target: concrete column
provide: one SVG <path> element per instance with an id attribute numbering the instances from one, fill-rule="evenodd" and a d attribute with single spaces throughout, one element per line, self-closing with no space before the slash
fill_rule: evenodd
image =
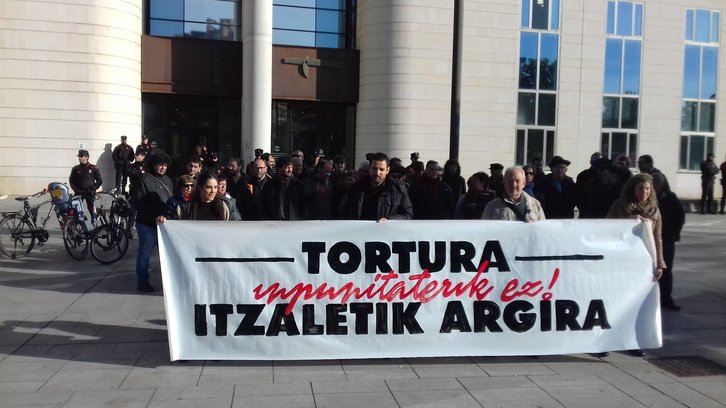
<path id="1" fill-rule="evenodd" d="M 271 145 L 271 111 L 272 89 L 272 1 L 243 0 L 243 67 L 242 132 L 242 154 L 245 159 L 251 159 L 255 148 L 261 148 L 269 152 Z"/>

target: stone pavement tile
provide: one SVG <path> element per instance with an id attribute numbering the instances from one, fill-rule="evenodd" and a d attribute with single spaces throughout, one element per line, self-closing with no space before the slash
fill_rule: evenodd
<path id="1" fill-rule="evenodd" d="M 2 328 L 0 331 L 0 346 L 18 346 L 24 344 L 35 335 L 35 332 L 19 332 L 20 328 Z"/>
<path id="2" fill-rule="evenodd" d="M 119 388 L 124 389 L 147 388 L 176 387 L 193 387 L 197 385 L 202 370 L 202 366 L 165 366 L 148 364 L 148 366 L 138 366 L 133 367 Z"/>
<path id="3" fill-rule="evenodd" d="M 118 326 L 102 326 L 100 330 L 94 336 L 98 337 L 98 342 L 107 343 L 130 342 L 149 342 L 154 336 L 157 330 L 158 329 L 146 328 L 142 328 Z"/>
<path id="4" fill-rule="evenodd" d="M 527 387 L 520 389 L 516 389 L 512 387 L 508 387 L 506 388 L 487 388 L 483 389 L 467 388 L 473 397 L 477 400 L 486 403 L 491 402 L 524 401 L 547 400 L 553 398 L 540 388 L 534 387 Z"/>
<path id="5" fill-rule="evenodd" d="M 322 394 L 355 393 L 389 392 L 389 388 L 384 380 L 363 380 L 361 381 L 312 381 L 313 392 L 315 395 Z"/>
<path id="6" fill-rule="evenodd" d="M 37 393 L 6 393 L 0 394 L 0 406 L 8 406 L 19 405 L 23 406 L 30 405 L 38 405 L 65 404 L 71 397 L 73 392 L 41 392 Z"/>
<path id="7" fill-rule="evenodd" d="M 113 350 L 113 355 L 118 358 L 141 358 L 162 360 L 163 359 L 169 360 L 169 346 L 167 342 L 150 342 L 146 343 L 122 343 L 116 344 Z"/>
<path id="8" fill-rule="evenodd" d="M 545 375 L 556 374 L 553 370 L 549 368 L 546 364 L 534 361 L 529 362 L 513 363 L 478 363 L 477 365 L 487 374 L 492 377 L 499 376 L 539 375 Z"/>
<path id="9" fill-rule="evenodd" d="M 72 344 L 70 345 L 64 344 L 62 345 L 55 345 L 44 354 L 55 357 L 76 360 L 92 361 L 98 359 L 118 359 L 112 352 L 115 346 L 111 344 Z"/>
<path id="10" fill-rule="evenodd" d="M 267 396 L 251 396 L 235 397 L 232 406 L 234 408 L 316 408 L 315 400 L 312 395 L 289 395 Z"/>
<path id="11" fill-rule="evenodd" d="M 224 386 L 211 386 L 189 387 L 191 388 L 181 387 L 159 388 L 154 392 L 153 401 L 195 400 L 218 399 L 227 399 L 231 401 L 234 395 L 234 386 L 230 385 L 226 385 Z"/>
<path id="12" fill-rule="evenodd" d="M 637 401 L 628 397 L 614 398 L 601 398 L 583 397 L 581 398 L 573 398 L 559 399 L 558 401 L 567 408 L 642 408 L 645 406 Z"/>
<path id="13" fill-rule="evenodd" d="M 29 340 L 27 344 L 35 345 L 40 344 L 76 344 L 87 343 L 97 340 L 96 334 L 101 329 L 101 325 L 72 321 L 53 321 L 39 331 L 33 338 Z"/>
<path id="14" fill-rule="evenodd" d="M 283 396 L 301 396 L 308 395 L 312 396 L 312 387 L 310 382 L 300 382 L 298 383 L 289 383 L 273 384 L 269 383 L 263 384 L 247 384 L 235 385 L 234 398 L 235 402 L 238 398 L 247 397 Z"/>
<path id="15" fill-rule="evenodd" d="M 10 382 L 0 382 L 0 393 L 17 393 L 34 392 L 38 390 L 41 386 L 45 384 L 45 381 L 12 381 Z"/>
<path id="16" fill-rule="evenodd" d="M 347 393 L 333 394 L 325 394 L 315 395 L 315 403 L 317 408 L 366 408 L 370 407 L 383 408 L 398 408 L 399 405 L 389 391 L 384 392 Z"/>
<path id="17" fill-rule="evenodd" d="M 481 401 L 486 408 L 564 408 L 564 406 L 554 399 L 548 396 L 533 400 L 525 400 L 503 401 Z"/>
<path id="18" fill-rule="evenodd" d="M 369 380 L 395 378 L 418 378 L 418 376 L 405 359 L 368 359 L 364 360 L 350 360 L 342 362 L 342 366 L 349 381 Z"/>
<path id="19" fill-rule="evenodd" d="M 323 360 L 321 361 L 275 361 L 273 365 L 273 379 L 275 383 L 309 381 L 313 379 L 317 381 L 338 381 L 345 380 L 346 376 L 340 361 L 336 360 Z"/>
<path id="20" fill-rule="evenodd" d="M 217 399 L 195 400 L 158 401 L 152 401 L 148 406 L 148 408 L 228 408 L 232 406 L 232 398 L 227 399 Z"/>
<path id="21" fill-rule="evenodd" d="M 117 389 L 127 376 L 131 368 L 127 367 L 125 368 L 99 369 L 72 369 L 64 368 L 58 371 L 39 391 L 52 391 L 81 390 L 108 390 Z"/>
<path id="22" fill-rule="evenodd" d="M 149 402 L 116 402 L 112 403 L 105 403 L 101 405 L 94 403 L 69 403 L 62 406 L 62 408 L 96 408 L 100 407 L 107 408 L 147 408 Z M 43 408 L 48 408 L 44 406 Z"/>
<path id="23" fill-rule="evenodd" d="M 393 393 L 396 400 L 401 407 L 458 408 L 479 408 L 482 406 L 465 390 L 436 390 L 434 391 L 398 391 Z"/>
<path id="24" fill-rule="evenodd" d="M 455 378 L 443 378 L 431 379 L 428 378 L 424 379 L 390 379 L 385 381 L 391 391 L 418 391 L 441 390 L 463 390 L 464 386 Z"/>
<path id="25" fill-rule="evenodd" d="M 111 354 L 105 357 L 95 357 L 84 360 L 70 360 L 64 367 L 65 370 L 71 369 L 76 370 L 108 369 L 129 368 L 129 369 L 134 366 L 137 360 L 133 359 L 110 359 L 114 356 Z"/>
<path id="26" fill-rule="evenodd" d="M 614 386 L 603 382 L 602 384 L 592 385 L 557 386 L 546 386 L 541 388 L 554 398 L 560 400 L 568 398 L 574 399 L 583 398 L 624 398 L 628 397 L 627 395 Z"/>
<path id="27" fill-rule="evenodd" d="M 647 407 L 658 408 L 685 408 L 686 406 L 675 400 L 667 396 L 660 394 L 662 395 L 645 395 L 632 397 L 636 400 Z"/>
<path id="28" fill-rule="evenodd" d="M 541 387 L 571 387 L 607 384 L 607 382 L 597 375 L 591 374 L 576 374 L 574 375 L 555 375 L 535 376 L 531 376 L 530 380 Z"/>
<path id="29" fill-rule="evenodd" d="M 49 379 L 59 370 L 65 365 L 66 361 L 22 362 L 7 362 L 5 361 L 0 364 L 0 381 L 44 381 Z"/>
<path id="30" fill-rule="evenodd" d="M 473 364 L 471 358 L 417 358 L 408 360 L 411 367 L 420 378 L 464 377 L 469 377 L 486 376 L 486 373 L 475 364 Z"/>
<path id="31" fill-rule="evenodd" d="M 595 362 L 587 363 L 589 362 L 567 363 L 545 363 L 546 366 L 557 374 L 567 375 L 588 374 L 614 374 L 622 372 L 619 369 L 608 363 L 603 361 Z"/>
<path id="32" fill-rule="evenodd" d="M 208 385 L 221 385 L 271 383 L 273 382 L 273 371 L 272 362 L 260 362 L 255 361 L 251 362 L 206 362 L 203 368 L 199 382 L 199 386 Z"/>
<path id="33" fill-rule="evenodd" d="M 498 389 L 516 389 L 520 390 L 526 388 L 539 388 L 530 378 L 523 376 L 514 376 L 512 377 L 480 377 L 460 378 L 459 381 L 466 389 L 473 393 L 476 391 Z"/>
<path id="34" fill-rule="evenodd" d="M 664 394 L 689 407 L 708 408 L 722 408 L 725 406 L 712 398 L 701 393 L 681 383 L 659 383 L 652 385 Z"/>
<path id="35" fill-rule="evenodd" d="M 82 391 L 78 391 L 73 394 L 67 404 L 94 404 L 106 406 L 111 404 L 130 403 L 139 403 L 148 404 L 151 400 L 154 393 L 154 389 L 139 389 L 137 390 L 104 390 Z"/>
<path id="36" fill-rule="evenodd" d="M 726 402 L 726 376 L 710 376 L 708 377 L 704 377 L 684 378 L 683 383 L 689 387 L 715 400 L 722 402 Z"/>

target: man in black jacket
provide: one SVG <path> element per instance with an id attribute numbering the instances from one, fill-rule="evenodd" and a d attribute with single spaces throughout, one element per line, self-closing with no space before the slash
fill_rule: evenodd
<path id="1" fill-rule="evenodd" d="M 547 175 L 543 180 L 541 192 L 544 202 L 541 203 L 544 209 L 545 215 L 547 219 L 574 219 L 574 209 L 577 203 L 577 193 L 575 183 L 571 177 L 566 176 L 567 169 L 571 162 L 559 156 L 554 156 L 549 164 L 551 170 L 551 174 Z"/>
<path id="2" fill-rule="evenodd" d="M 401 183 L 387 177 L 390 170 L 390 164 L 388 156 L 383 153 L 376 153 L 371 156 L 369 171 L 369 177 L 358 181 L 352 188 L 346 201 L 348 219 L 384 221 L 388 219 L 413 219 L 413 209 L 406 189 Z"/>
<path id="3" fill-rule="evenodd" d="M 134 189 L 134 194 L 132 202 L 137 212 L 136 219 L 136 227 L 139 244 L 136 263 L 137 289 L 142 292 L 151 292 L 155 290 L 149 283 L 148 265 L 153 250 L 157 243 L 157 236 L 156 225 L 164 222 L 169 213 L 167 203 L 173 195 L 174 188 L 172 180 L 165 174 L 171 161 L 169 156 L 164 153 L 154 153 L 148 158 L 146 172 L 142 174 L 138 187 Z"/>
<path id="4" fill-rule="evenodd" d="M 86 203 L 90 214 L 92 223 L 95 223 L 96 214 L 96 210 L 94 202 L 96 190 L 102 185 L 102 178 L 98 166 L 94 165 L 89 162 L 89 152 L 86 150 L 79 150 L 78 155 L 79 164 L 73 167 L 69 179 L 70 185 L 73 190 L 75 195 L 81 196 Z"/>

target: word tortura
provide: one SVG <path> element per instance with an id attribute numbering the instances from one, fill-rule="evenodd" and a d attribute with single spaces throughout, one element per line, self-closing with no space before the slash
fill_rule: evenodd
<path id="1" fill-rule="evenodd" d="M 348 335 L 348 313 L 353 319 L 354 334 L 359 335 L 369 334 L 369 316 L 373 315 L 375 319 L 375 334 L 389 334 L 389 310 L 391 314 L 392 335 L 425 333 L 415 317 L 422 303 L 374 303 L 365 302 L 347 304 L 326 304 L 325 309 L 325 325 L 315 321 L 315 305 L 305 304 L 302 308 L 302 319 L 298 320 L 293 313 L 285 313 L 286 304 L 277 304 L 267 327 L 259 324 L 258 320 L 266 306 L 257 304 L 196 304 L 194 308 L 195 336 L 208 336 L 208 316 L 214 316 L 215 336 L 226 336 L 230 334 L 228 328 L 229 322 L 238 320 L 233 315 L 243 315 L 233 332 L 233 336 L 277 336 L 284 331 L 288 336 L 307 335 Z M 448 302 L 439 330 L 440 334 L 454 331 L 480 333 L 484 332 L 499 333 L 504 331 L 502 324 L 512 332 L 525 332 L 535 328 L 538 314 L 532 311 L 535 307 L 532 303 L 519 299 L 506 305 L 503 310 L 493 301 L 474 301 L 472 305 L 472 319 L 468 316 L 461 301 Z M 578 321 L 580 307 L 574 300 L 554 300 L 554 319 L 556 331 L 574 331 L 591 330 L 596 326 L 605 329 L 610 329 L 603 301 L 598 298 L 590 301 L 582 323 Z M 539 329 L 543 332 L 552 331 L 553 314 L 552 301 L 539 301 L 539 308 Z"/>

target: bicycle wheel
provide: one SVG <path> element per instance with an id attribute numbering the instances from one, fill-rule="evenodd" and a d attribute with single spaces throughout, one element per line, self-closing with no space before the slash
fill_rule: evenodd
<path id="1" fill-rule="evenodd" d="M 96 228 L 91 237 L 90 247 L 91 253 L 94 259 L 103 264 L 110 264 L 117 261 L 124 256 L 128 249 L 129 239 L 124 229 L 120 226 L 116 224 L 109 224 Z"/>
<path id="2" fill-rule="evenodd" d="M 35 236 L 33 233 L 33 227 L 30 221 L 24 219 L 18 214 L 11 214 L 0 220 L 0 251 L 6 256 L 12 259 L 16 259 L 26 255 L 33 249 L 35 242 Z"/>
<path id="3" fill-rule="evenodd" d="M 73 259 L 78 260 L 84 259 L 88 251 L 88 241 L 86 237 L 83 225 L 81 225 L 81 221 L 72 218 L 67 221 L 63 229 L 63 238 L 65 247 L 68 253 Z"/>

